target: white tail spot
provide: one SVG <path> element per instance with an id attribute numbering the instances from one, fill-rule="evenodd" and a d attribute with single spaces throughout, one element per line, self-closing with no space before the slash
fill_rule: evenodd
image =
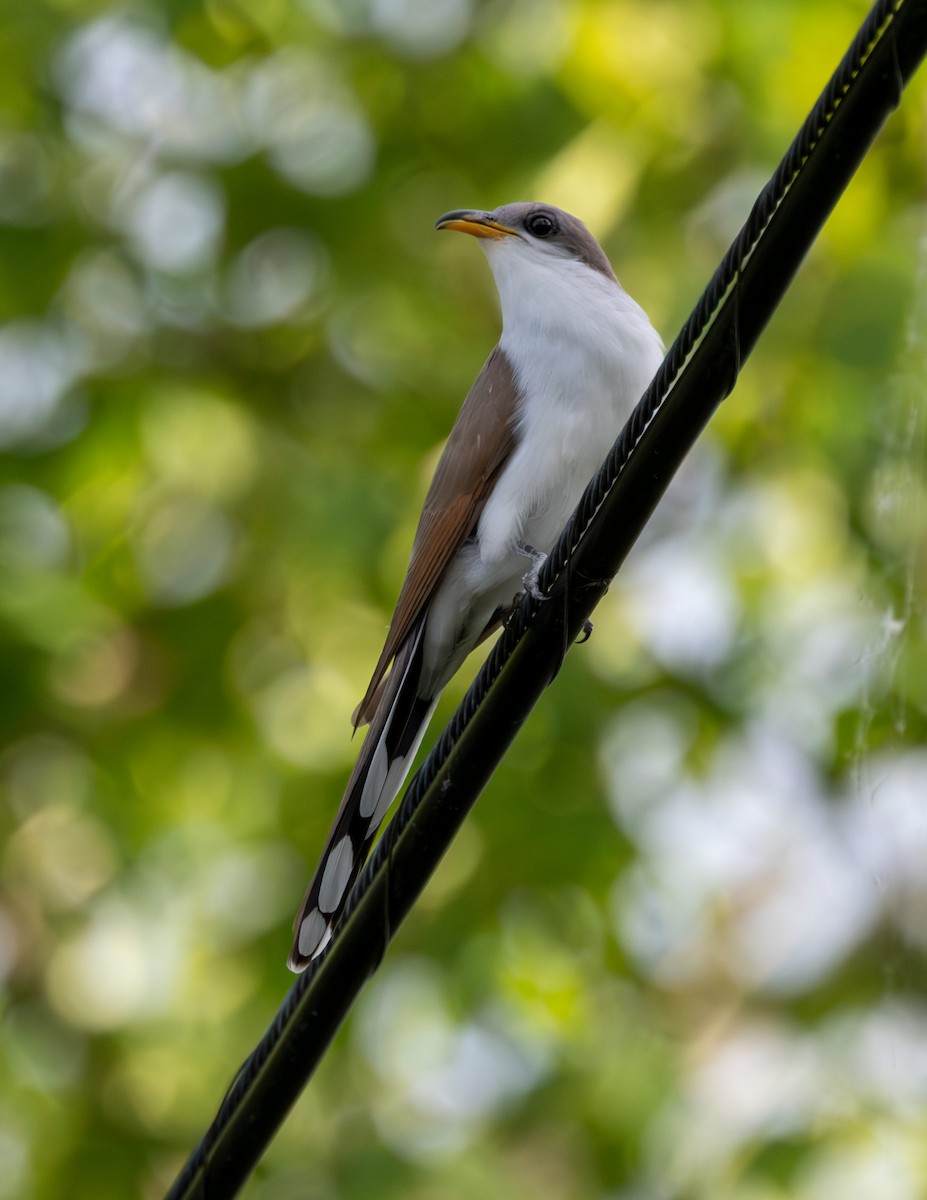
<path id="1" fill-rule="evenodd" d="M 359 806 L 360 817 L 367 818 L 375 810 L 388 774 L 388 764 L 385 744 L 381 738 L 372 757 L 363 786 Z"/>
<path id="2" fill-rule="evenodd" d="M 373 837 L 383 820 L 402 783 L 407 770 L 406 766 L 407 756 L 402 756 L 394 759 L 391 764 L 377 803 L 368 826 L 366 838 Z"/>
<path id="3" fill-rule="evenodd" d="M 383 781 L 366 833 L 366 840 L 373 837 L 402 786 L 437 704 L 436 696 L 424 716 L 413 741 L 406 754 L 393 759 Z M 362 811 L 362 816 L 368 815 Z"/>
<path id="4" fill-rule="evenodd" d="M 351 837 L 346 834 L 336 845 L 327 858 L 319 891 L 318 904 L 323 913 L 333 913 L 341 901 L 352 870 L 354 855 Z"/>
<path id="5" fill-rule="evenodd" d="M 301 956 L 309 957 L 315 954 L 324 944 L 322 940 L 328 929 L 328 923 L 318 908 L 314 908 L 310 914 L 301 921 L 298 937 L 298 950 Z"/>

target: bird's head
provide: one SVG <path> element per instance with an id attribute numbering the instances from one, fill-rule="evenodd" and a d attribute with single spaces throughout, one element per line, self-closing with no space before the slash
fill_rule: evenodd
<path id="1" fill-rule="evenodd" d="M 540 268 L 554 266 L 558 260 L 580 263 L 614 281 L 614 273 L 602 249 L 581 220 L 550 204 L 527 202 L 506 204 L 492 211 L 456 210 L 445 214 L 436 221 L 435 229 L 465 232 L 480 239 L 495 272 L 499 254 L 514 255 L 526 266 L 534 263 Z"/>

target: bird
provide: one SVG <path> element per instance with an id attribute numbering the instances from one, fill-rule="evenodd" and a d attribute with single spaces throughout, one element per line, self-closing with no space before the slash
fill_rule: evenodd
<path id="1" fill-rule="evenodd" d="M 297 915 L 288 966 L 299 973 L 326 947 L 388 809 L 401 788 L 442 691 L 472 650 L 502 623 L 525 590 L 537 596 L 539 570 L 583 492 L 664 358 L 664 345 L 644 311 L 622 288 L 603 250 L 582 221 L 549 203 L 517 202 L 486 210 L 453 210 L 438 218 L 435 229 L 473 235 L 485 252 L 501 303 L 502 333 L 467 396 L 447 440 L 426 495 L 407 571 L 379 659 L 352 721 L 369 727 L 317 866 Z"/>

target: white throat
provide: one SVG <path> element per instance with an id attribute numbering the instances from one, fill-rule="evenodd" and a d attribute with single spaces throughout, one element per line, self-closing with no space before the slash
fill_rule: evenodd
<path id="1" fill-rule="evenodd" d="M 616 280 L 578 260 L 538 254 L 527 247 L 511 244 L 509 240 L 487 240 L 482 242 L 499 292 L 503 321 L 503 341 L 533 340 L 546 336 L 586 345 L 592 350 L 614 339 L 629 320 L 632 325 L 642 324 L 656 337 L 643 310 L 625 293 Z"/>

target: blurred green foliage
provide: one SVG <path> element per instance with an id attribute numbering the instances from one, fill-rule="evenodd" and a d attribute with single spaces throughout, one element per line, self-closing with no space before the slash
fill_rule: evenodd
<path id="1" fill-rule="evenodd" d="M 291 982 L 283 966 L 291 920 L 355 754 L 348 720 L 377 656 L 435 454 L 499 326 L 490 276 L 473 243 L 430 232 L 446 209 L 543 198 L 582 215 L 604 243 L 623 282 L 670 340 L 866 12 L 863 4 L 828 0 L 262 0 L 107 4 L 94 0 L 7 3 L 0 26 L 0 762 L 0 967 L 4 988 L 0 1107 L 0 1198 L 161 1196 Z M 924 277 L 927 92 L 917 79 L 838 209 L 744 374 L 598 615 L 593 641 L 569 658 L 245 1194 L 269 1199 L 558 1197 L 907 1200 L 927 1193 L 927 905 L 924 399 L 927 335 Z M 445 718 L 472 673 L 468 666 L 441 705 Z"/>

